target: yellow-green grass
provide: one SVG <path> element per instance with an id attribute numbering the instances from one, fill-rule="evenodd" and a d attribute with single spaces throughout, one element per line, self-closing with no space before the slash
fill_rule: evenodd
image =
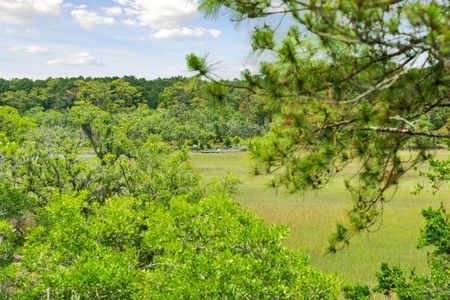
<path id="1" fill-rule="evenodd" d="M 417 241 L 423 221 L 420 213 L 423 208 L 430 206 L 436 207 L 442 202 L 450 208 L 450 190 L 447 186 L 434 195 L 429 191 L 424 191 L 418 195 L 412 195 L 411 192 L 418 181 L 423 181 L 414 170 L 405 177 L 394 197 L 385 207 L 383 224 L 380 230 L 369 234 L 365 233 L 353 239 L 350 246 L 335 254 L 325 255 L 327 240 L 334 228 L 337 221 L 345 220 L 345 212 L 351 205 L 348 195 L 343 185 L 343 179 L 357 170 L 357 164 L 350 165 L 323 190 L 291 194 L 281 190 L 276 191 L 268 186 L 269 176 L 253 176 L 254 164 L 247 153 L 195 154 L 190 156 L 192 162 L 206 180 L 232 173 L 238 176 L 242 182 L 238 199 L 242 206 L 250 209 L 270 224 L 285 224 L 290 228 L 290 234 L 285 241 L 286 246 L 295 250 L 300 250 L 309 256 L 312 264 L 328 273 L 336 273 L 344 280 L 352 283 L 356 282 L 374 284 L 376 280 L 376 273 L 383 261 L 400 265 L 404 267 L 416 267 L 417 272 L 427 272 L 426 262 L 428 249 L 416 249 Z M 446 151 L 438 151 L 437 156 L 446 159 L 450 153 Z"/>

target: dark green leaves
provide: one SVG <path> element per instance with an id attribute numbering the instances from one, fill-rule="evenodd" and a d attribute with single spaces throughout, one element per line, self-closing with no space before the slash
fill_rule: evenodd
<path id="1" fill-rule="evenodd" d="M 251 44 L 254 51 L 261 50 L 274 50 L 275 46 L 274 35 L 274 31 L 268 25 L 264 25 L 264 26 L 256 28 L 255 29 L 252 35 L 252 40 Z"/>
<path id="2" fill-rule="evenodd" d="M 436 247 L 434 251 L 435 255 L 450 255 L 450 218 L 446 210 L 442 204 L 441 207 L 437 209 L 429 208 L 422 211 L 422 214 L 425 219 L 425 227 L 421 230 L 421 234 L 419 242 L 418 247 L 432 246 Z"/>
<path id="3" fill-rule="evenodd" d="M 194 54 L 190 54 L 186 56 L 187 66 L 188 66 L 188 70 L 194 72 L 198 72 L 198 76 L 203 76 L 207 75 L 210 71 L 210 69 L 206 61 L 206 57 L 200 57 Z"/>

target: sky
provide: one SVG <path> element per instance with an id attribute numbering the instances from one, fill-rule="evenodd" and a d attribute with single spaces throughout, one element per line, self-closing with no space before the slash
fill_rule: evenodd
<path id="1" fill-rule="evenodd" d="M 206 19 L 197 9 L 197 0 L 0 0 L 0 78 L 22 78 L 43 79 L 51 77 L 91 76 L 95 77 L 131 75 L 150 79 L 180 75 L 189 76 L 184 57 L 191 52 L 202 55 L 208 54 L 209 61 L 216 63 L 215 73 L 222 78 L 236 78 L 244 67 L 254 64 L 249 46 L 249 32 L 253 26 L 249 24 L 241 24 L 238 28 L 229 20 L 229 16 L 223 16 L 213 20 Z"/>

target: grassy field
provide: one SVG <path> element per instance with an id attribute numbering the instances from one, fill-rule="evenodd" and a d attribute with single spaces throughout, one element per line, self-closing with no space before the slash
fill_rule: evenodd
<path id="1" fill-rule="evenodd" d="M 405 267 L 415 266 L 418 272 L 426 272 L 426 254 L 429 249 L 416 249 L 417 240 L 422 223 L 421 209 L 430 206 L 436 206 L 445 201 L 446 206 L 450 207 L 450 190 L 446 187 L 433 196 L 431 192 L 423 192 L 417 196 L 411 194 L 415 184 L 420 179 L 416 173 L 411 173 L 405 178 L 393 200 L 386 205 L 383 226 L 380 231 L 370 234 L 364 234 L 354 239 L 349 247 L 334 255 L 325 255 L 327 240 L 337 221 L 343 220 L 346 209 L 350 207 L 348 196 L 343 186 L 342 179 L 357 169 L 356 165 L 350 166 L 330 183 L 328 187 L 318 192 L 307 192 L 296 194 L 289 194 L 281 190 L 277 191 L 268 187 L 269 178 L 265 176 L 253 176 L 253 163 L 247 153 L 229 153 L 225 154 L 191 154 L 192 164 L 201 172 L 205 180 L 233 173 L 243 181 L 240 187 L 241 192 L 238 199 L 242 206 L 249 208 L 270 224 L 286 224 L 290 230 L 290 235 L 285 241 L 285 245 L 292 249 L 301 251 L 309 256 L 313 265 L 329 273 L 337 273 L 342 279 L 353 283 L 358 282 L 372 284 L 376 281 L 375 275 L 382 262 L 397 263 Z M 438 153 L 439 158 L 447 158 L 450 152 L 443 151 Z"/>

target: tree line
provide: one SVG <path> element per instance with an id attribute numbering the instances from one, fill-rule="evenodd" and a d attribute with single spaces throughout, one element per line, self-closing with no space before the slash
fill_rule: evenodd
<path id="1" fill-rule="evenodd" d="M 236 89 L 214 90 L 207 82 L 180 77 L 152 80 L 138 79 L 134 77 L 112 78 L 80 78 L 52 78 L 45 80 L 16 79 L 8 80 L 0 80 L 0 105 L 15 108 L 20 114 L 39 118 L 42 123 L 47 118 L 49 122 L 65 119 L 72 108 L 84 104 L 93 106 L 114 114 L 127 115 L 131 119 L 142 118 L 145 114 L 145 125 L 148 131 L 162 136 L 164 140 L 178 147 L 187 146 L 198 149 L 244 145 L 243 140 L 259 135 L 267 131 L 273 113 L 249 94 Z M 213 95 L 223 93 L 219 99 Z"/>
<path id="2" fill-rule="evenodd" d="M 103 101 L 113 101 L 117 99 L 113 94 L 118 93 L 129 98 L 121 100 L 130 102 L 119 104 L 117 105 L 133 106 L 137 106 L 141 104 L 145 104 L 150 108 L 156 108 L 158 105 L 159 94 L 166 88 L 177 82 L 186 80 L 182 77 L 160 78 L 152 80 L 147 80 L 143 78 L 137 78 L 133 76 L 96 78 L 86 77 L 80 77 L 73 78 L 49 78 L 45 80 L 34 80 L 25 78 L 8 80 L 4 79 L 0 79 L 0 84 L 1 104 L 11 106 L 23 112 L 35 107 L 41 107 L 45 110 L 51 109 L 62 110 L 70 108 L 77 100 L 77 94 L 80 89 L 91 89 L 101 93 L 101 97 L 111 98 Z"/>

